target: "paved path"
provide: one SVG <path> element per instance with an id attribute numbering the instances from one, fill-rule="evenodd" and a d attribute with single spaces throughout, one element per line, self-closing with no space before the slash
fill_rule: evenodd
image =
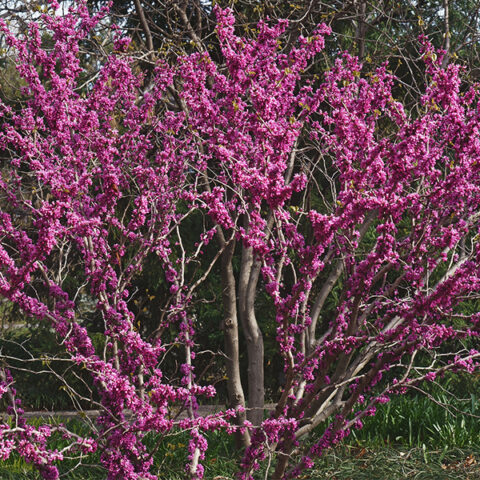
<path id="1" fill-rule="evenodd" d="M 94 418 L 100 415 L 101 410 L 93 410 L 77 411 L 72 410 L 68 411 L 28 411 L 23 414 L 24 418 L 57 418 L 55 419 L 62 418 L 69 419 L 85 417 Z M 198 409 L 198 416 L 204 416 L 225 410 L 225 405 L 200 405 Z M 187 413 L 184 409 L 177 418 L 179 420 L 187 417 Z M 269 411 L 275 408 L 275 404 L 266 404 L 264 409 Z M 12 417 L 0 411 L 0 418 L 2 421 L 6 417 Z M 127 411 L 127 416 L 131 415 L 131 412 Z"/>

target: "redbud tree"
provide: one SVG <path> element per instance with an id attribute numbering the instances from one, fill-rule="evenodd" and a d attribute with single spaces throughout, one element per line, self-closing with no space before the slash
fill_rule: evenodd
<path id="1" fill-rule="evenodd" d="M 26 315 L 54 329 L 72 367 L 89 373 L 94 394 L 89 402 L 101 411 L 88 436 L 81 436 L 62 425 L 32 425 L 26 420 L 7 356 L 0 365 L 0 391 L 9 413 L 0 424 L 0 456 L 6 460 L 14 451 L 36 466 L 45 479 L 57 479 L 65 457 L 83 459 L 98 450 L 109 479 L 158 479 L 152 467 L 155 451 L 143 440 L 152 431 L 160 438 L 182 428 L 190 433 L 185 472 L 189 478 L 202 478 L 208 431 L 223 430 L 235 436 L 246 446 L 238 468 L 238 479 L 253 479 L 258 468 L 270 468 L 270 479 L 294 478 L 313 465 L 313 460 L 345 437 L 393 395 L 450 371 L 477 369 L 480 353 L 472 347 L 478 334 L 480 315 L 471 311 L 480 290 L 479 232 L 480 166 L 478 88 L 462 86 L 459 65 L 442 66 L 442 54 L 422 38 L 426 88 L 414 111 L 409 111 L 391 95 L 397 81 L 385 64 L 365 75 L 357 58 L 341 52 L 330 68 L 309 74 L 309 66 L 324 48 L 325 24 L 283 50 L 282 37 L 287 21 L 259 23 L 255 39 L 236 36 L 232 11 L 215 8 L 220 56 L 214 58 L 206 51 L 177 58 L 175 66 L 157 60 L 147 89 L 145 75 L 128 53 L 128 38 L 115 37 L 113 53 L 106 54 L 95 76 L 86 82 L 81 60 L 83 46 L 108 11 L 92 16 L 80 1 L 65 15 L 43 14 L 23 36 L 0 24 L 23 83 L 21 102 L 0 104 L 2 168 L 0 182 L 0 294 Z M 198 291 L 220 270 L 229 408 L 220 413 L 200 417 L 197 406 L 216 395 L 214 387 L 196 377 L 197 352 L 209 348 L 196 342 Z M 283 360 L 284 384 L 274 409 L 264 419 L 262 411 L 247 419 L 245 405 L 263 407 L 263 385 L 254 385 L 263 371 L 262 318 L 257 318 L 255 300 L 260 291 L 268 295 L 275 315 L 277 349 Z M 138 325 L 133 307 L 135 279 L 152 258 L 160 267 L 169 292 L 154 332 L 147 333 Z M 103 345 L 94 344 L 80 309 L 82 295 L 88 296 L 103 326 Z M 239 360 L 239 324 L 247 341 L 249 361 L 247 404 L 243 393 Z M 166 375 L 163 366 L 173 347 L 182 348 L 182 365 L 176 378 Z M 199 218 L 198 239 L 186 238 L 186 221 L 190 217 Z M 52 448 L 52 437 L 60 433 L 67 445 L 60 451 Z M 173 407 L 187 411 L 183 420 L 172 415 Z"/>

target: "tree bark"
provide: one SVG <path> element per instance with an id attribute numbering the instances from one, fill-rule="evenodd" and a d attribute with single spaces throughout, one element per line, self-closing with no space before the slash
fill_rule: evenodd
<path id="1" fill-rule="evenodd" d="M 235 242 L 231 241 L 226 247 L 222 255 L 221 264 L 222 295 L 224 315 L 223 325 L 226 360 L 228 403 L 229 408 L 235 408 L 240 406 L 245 407 L 245 399 L 240 376 L 239 349 L 238 323 L 236 299 L 236 285 L 232 263 L 232 259 L 235 247 Z M 238 433 L 236 436 L 237 447 L 247 447 L 250 442 L 250 437 L 247 430 L 244 434 Z M 245 412 L 237 414 L 237 421 L 240 426 L 245 422 L 246 418 Z M 225 242 L 223 233 L 218 235 L 220 243 Z"/>
<path id="2" fill-rule="evenodd" d="M 450 56 L 450 28 L 449 5 L 449 0 L 443 0 L 444 16 L 444 47 L 445 53 L 444 57 L 442 61 L 442 68 L 446 68 L 448 64 Z"/>
<path id="3" fill-rule="evenodd" d="M 357 46 L 358 56 L 359 60 L 362 61 L 365 55 L 365 45 L 366 27 L 367 29 L 366 20 L 366 11 L 367 1 L 361 1 L 357 7 L 357 22 L 356 28 L 355 41 Z"/>
<path id="4" fill-rule="evenodd" d="M 146 38 L 146 46 L 150 55 L 152 55 L 154 50 L 153 41 L 152 35 L 142 6 L 140 0 L 134 0 L 136 12 L 139 17 L 142 28 Z"/>
<path id="5" fill-rule="evenodd" d="M 263 419 L 263 413 L 265 397 L 264 384 L 264 350 L 263 337 L 255 315 L 255 299 L 257 286 L 261 267 L 261 263 L 255 259 L 251 248 L 243 246 L 242 251 L 241 267 L 239 281 L 239 306 L 240 320 L 247 347 L 248 363 L 248 409 L 247 418 L 255 425 L 260 425 Z"/>

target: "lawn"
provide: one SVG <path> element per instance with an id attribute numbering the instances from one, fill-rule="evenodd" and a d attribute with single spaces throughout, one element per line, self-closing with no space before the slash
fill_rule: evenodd
<path id="1" fill-rule="evenodd" d="M 375 416 L 367 419 L 363 428 L 353 432 L 344 443 L 331 450 L 318 460 L 314 470 L 303 475 L 302 479 L 356 480 L 387 480 L 401 479 L 432 480 L 445 479 L 480 480 L 480 424 L 479 419 L 480 403 L 474 395 L 461 401 L 437 393 L 434 402 L 423 396 L 399 396 L 379 410 Z M 159 441 L 159 448 L 155 457 L 154 470 L 162 479 L 175 480 L 184 478 L 185 450 L 189 438 L 185 432 L 176 432 L 164 438 L 151 434 L 144 439 L 150 448 Z M 232 438 L 221 432 L 208 434 L 210 447 L 205 462 L 205 478 L 211 480 L 234 480 L 237 458 L 231 453 L 236 451 Z M 78 460 L 68 460 L 62 466 L 63 478 L 70 480 L 98 480 L 106 478 L 105 471 L 100 467 L 98 454 L 83 460 L 84 465 L 78 467 Z M 23 480 L 40 478 L 33 468 L 21 459 L 13 456 L 0 465 L 0 480 Z M 68 420 L 69 427 L 84 433 L 85 426 L 78 420 Z M 258 471 L 255 477 L 262 480 L 270 476 L 264 471 Z M 59 437 L 58 448 L 62 441 Z"/>

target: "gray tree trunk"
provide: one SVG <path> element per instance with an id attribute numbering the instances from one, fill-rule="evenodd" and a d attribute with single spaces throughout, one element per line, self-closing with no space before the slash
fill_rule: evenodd
<path id="1" fill-rule="evenodd" d="M 225 249 L 222 255 L 221 263 L 222 296 L 224 315 L 223 325 L 224 337 L 225 353 L 227 357 L 226 364 L 228 403 L 228 408 L 235 408 L 239 406 L 245 407 L 245 399 L 240 376 L 239 349 L 238 322 L 236 300 L 236 285 L 232 263 L 232 259 L 235 247 L 233 240 Z M 236 437 L 237 446 L 247 447 L 250 442 L 250 437 L 248 431 L 243 434 L 238 433 Z M 246 413 L 238 413 L 237 420 L 239 425 L 243 424 L 246 419 Z M 225 242 L 223 234 L 219 235 L 220 243 Z"/>
<path id="2" fill-rule="evenodd" d="M 248 410 L 247 417 L 254 425 L 258 425 L 262 422 L 265 397 L 264 386 L 264 350 L 263 337 L 255 315 L 255 298 L 261 266 L 260 262 L 254 259 L 252 249 L 244 246 L 242 249 L 241 267 L 239 281 L 239 306 L 240 320 L 247 347 L 248 363 Z"/>

